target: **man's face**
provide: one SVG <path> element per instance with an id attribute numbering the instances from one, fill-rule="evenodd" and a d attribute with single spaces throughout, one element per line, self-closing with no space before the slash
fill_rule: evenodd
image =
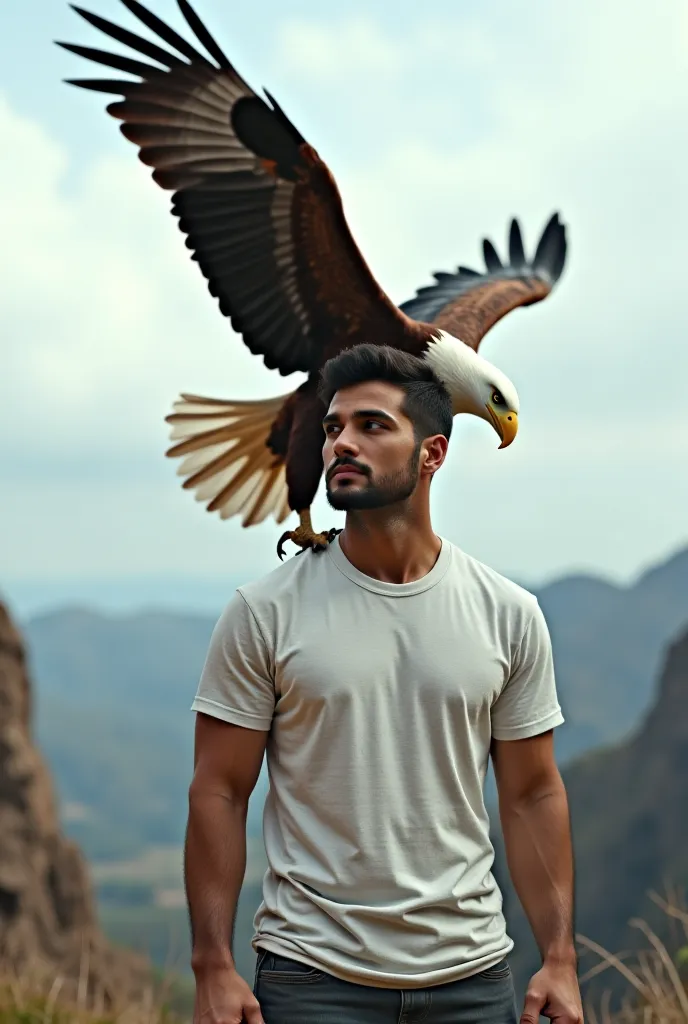
<path id="1" fill-rule="evenodd" d="M 356 510 L 381 508 L 404 501 L 414 492 L 419 479 L 419 460 L 421 445 L 416 442 L 412 424 L 402 411 L 404 394 L 398 387 L 382 382 L 370 382 L 345 389 L 335 394 L 323 422 L 325 433 L 323 455 L 327 500 L 337 510 Z"/>

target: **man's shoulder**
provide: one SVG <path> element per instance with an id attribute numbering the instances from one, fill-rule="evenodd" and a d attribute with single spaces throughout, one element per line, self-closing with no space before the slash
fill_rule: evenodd
<path id="1" fill-rule="evenodd" d="M 471 585 L 477 587 L 492 598 L 496 604 L 504 607 L 521 609 L 527 613 L 532 613 L 538 605 L 537 596 L 523 585 L 508 577 L 469 553 L 453 544 L 455 555 L 454 562 L 458 570 L 457 580 L 467 582 Z"/>
<path id="2" fill-rule="evenodd" d="M 280 599 L 293 594 L 304 587 L 314 584 L 319 574 L 318 569 L 323 567 L 323 563 L 329 561 L 323 552 L 316 552 L 306 550 L 285 560 L 263 575 L 239 586 L 236 590 L 250 606 L 256 608 L 270 604 L 279 603 Z"/>

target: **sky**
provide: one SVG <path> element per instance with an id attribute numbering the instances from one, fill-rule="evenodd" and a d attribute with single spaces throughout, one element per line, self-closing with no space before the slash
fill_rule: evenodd
<path id="1" fill-rule="evenodd" d="M 349 225 L 379 282 L 397 303 L 460 263 L 482 268 L 481 240 L 486 235 L 504 252 L 510 217 L 519 217 L 529 251 L 555 209 L 567 225 L 570 257 L 557 290 L 545 303 L 511 313 L 488 334 L 480 351 L 513 379 L 522 401 L 517 443 L 501 452 L 487 423 L 461 416 L 432 497 L 435 528 L 476 557 L 514 578 L 539 582 L 581 570 L 624 581 L 688 543 L 686 242 L 688 227 L 685 169 L 688 158 L 688 9 L 683 0 L 659 0 L 653 10 L 636 0 L 580 0 L 574 5 L 503 0 L 351 3 L 330 8 L 313 0 L 266 0 L 259 6 L 196 0 L 194 6 L 239 70 L 256 89 L 268 88 L 337 177 Z M 34 0 L 4 9 L 0 37 L 0 227 L 4 241 L 0 279 L 0 487 L 0 579 L 8 588 L 49 584 L 57 595 L 96 580 L 257 576 L 276 566 L 275 542 L 284 528 L 272 520 L 250 529 L 208 513 L 180 485 L 164 419 L 182 390 L 223 398 L 261 398 L 293 390 L 303 377 L 280 378 L 249 353 L 218 311 L 169 211 L 170 195 L 158 189 L 104 107 L 109 98 L 63 85 L 63 78 L 100 74 L 97 67 L 53 45 L 56 39 L 118 49 L 60 0 Z M 118 0 L 83 0 L 86 8 L 147 34 Z M 154 11 L 189 36 L 174 0 L 146 0 Z M 313 509 L 316 528 L 343 525 L 321 492 Z"/>

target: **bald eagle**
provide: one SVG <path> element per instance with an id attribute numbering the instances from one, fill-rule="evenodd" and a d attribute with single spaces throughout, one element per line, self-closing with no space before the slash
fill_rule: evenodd
<path id="1" fill-rule="evenodd" d="M 76 44 L 57 43 L 75 54 L 138 79 L 67 79 L 68 84 L 122 97 L 106 106 L 161 189 L 172 191 L 172 212 L 219 308 L 251 352 L 283 376 L 300 371 L 308 378 L 291 392 L 262 401 L 224 400 L 183 393 L 166 419 L 171 426 L 169 457 L 182 458 L 178 471 L 184 486 L 222 518 L 240 515 L 245 528 L 273 516 L 279 524 L 293 511 L 299 515 L 299 526 L 280 537 L 279 554 L 287 537 L 302 549 L 322 549 L 336 532 L 316 533 L 309 513 L 322 475 L 322 404 L 317 394 L 318 374 L 327 359 L 361 341 L 391 345 L 426 358 L 450 391 L 455 414 L 468 413 L 485 419 L 498 434 L 501 448 L 513 442 L 518 422 L 518 395 L 510 380 L 477 352 L 487 331 L 511 310 L 546 299 L 561 275 L 566 257 L 566 233 L 557 213 L 548 220 L 531 260 L 526 257 L 518 221 L 511 221 L 508 261 L 503 264 L 490 240 L 483 239 L 484 273 L 460 265 L 455 272 L 434 273 L 435 283 L 419 289 L 414 297 L 397 307 L 378 284 L 349 230 L 337 184 L 329 168 L 266 89 L 261 99 L 238 73 L 187 0 L 177 2 L 203 53 L 136 0 L 122 0 L 124 6 L 170 49 L 75 6 L 74 10 L 94 27 L 157 64 Z"/>

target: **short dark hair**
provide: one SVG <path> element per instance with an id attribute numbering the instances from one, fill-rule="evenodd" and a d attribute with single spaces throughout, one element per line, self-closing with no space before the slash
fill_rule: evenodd
<path id="1" fill-rule="evenodd" d="M 382 381 L 399 387 L 405 394 L 402 410 L 411 421 L 417 442 L 436 434 L 442 434 L 449 440 L 453 424 L 453 412 L 452 401 L 448 391 L 426 360 L 390 346 L 361 343 L 346 350 L 327 361 L 322 369 L 318 393 L 327 407 L 338 390 L 372 381 Z"/>

